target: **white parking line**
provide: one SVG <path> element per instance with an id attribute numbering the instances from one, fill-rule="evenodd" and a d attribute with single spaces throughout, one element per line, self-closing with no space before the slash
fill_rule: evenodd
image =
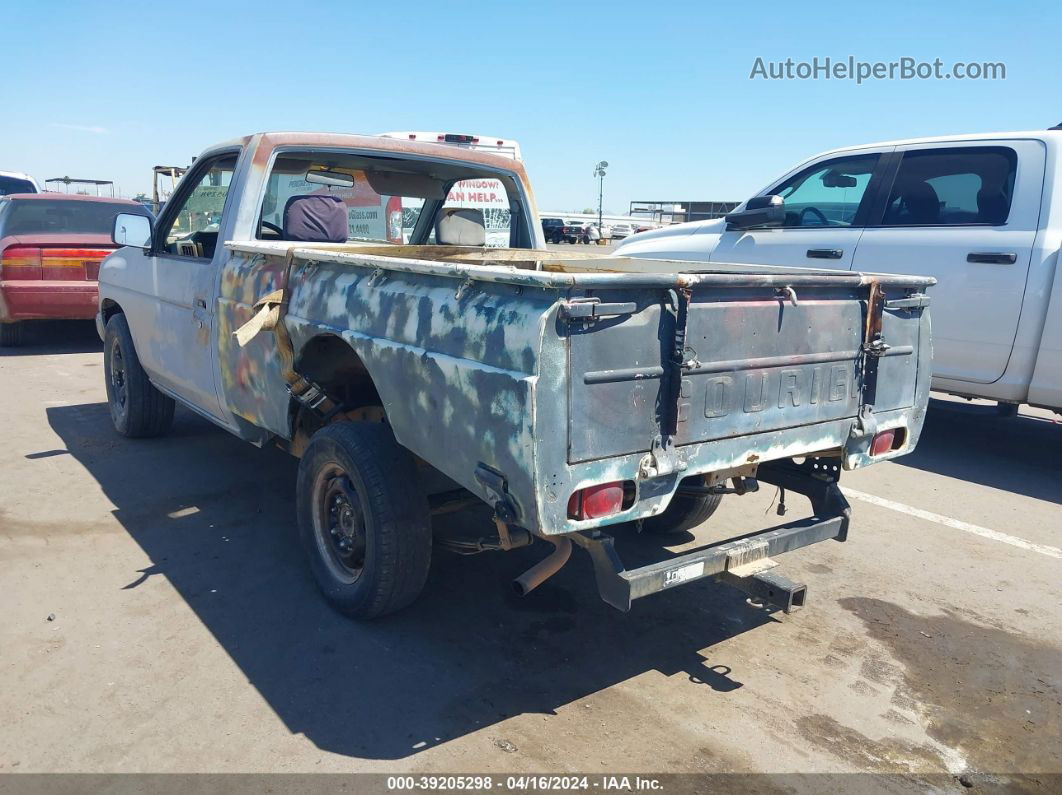
<path id="1" fill-rule="evenodd" d="M 1056 547 L 1029 542 L 1021 538 L 917 508 L 848 488 L 842 488 L 843 493 L 848 497 L 882 507 L 986 538 L 1062 560 L 1062 549 Z"/>

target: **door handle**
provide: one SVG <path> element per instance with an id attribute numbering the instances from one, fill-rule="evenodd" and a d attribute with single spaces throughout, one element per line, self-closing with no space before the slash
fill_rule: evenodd
<path id="1" fill-rule="evenodd" d="M 1014 264 L 1016 261 L 1016 254 L 1011 252 L 972 252 L 967 255 L 966 261 L 972 263 L 1003 264 Z"/>
<path id="2" fill-rule="evenodd" d="M 202 329 L 205 327 L 206 300 L 202 298 L 194 298 L 194 307 L 192 316 L 197 328 Z"/>
<path id="3" fill-rule="evenodd" d="M 827 259 L 841 259 L 843 255 L 843 249 L 807 249 L 806 254 L 807 258 Z"/>

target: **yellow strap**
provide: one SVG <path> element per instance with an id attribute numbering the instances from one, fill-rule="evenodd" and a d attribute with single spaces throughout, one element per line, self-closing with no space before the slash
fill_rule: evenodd
<path id="1" fill-rule="evenodd" d="M 240 347 L 245 347 L 261 330 L 274 328 L 279 317 L 279 305 L 266 305 L 253 315 L 251 319 L 234 332 Z"/>

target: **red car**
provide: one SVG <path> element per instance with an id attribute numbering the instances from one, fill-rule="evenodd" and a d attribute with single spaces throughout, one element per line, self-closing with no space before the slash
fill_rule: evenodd
<path id="1" fill-rule="evenodd" d="M 130 200 L 51 193 L 0 195 L 0 347 L 20 344 L 24 321 L 44 319 L 93 319 L 97 311 L 97 281 L 100 262 L 116 248 L 112 242 L 113 219 L 119 212 L 151 215 L 143 205 Z"/>

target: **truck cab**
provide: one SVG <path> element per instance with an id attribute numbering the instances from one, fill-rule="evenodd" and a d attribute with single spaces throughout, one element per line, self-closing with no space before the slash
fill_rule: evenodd
<path id="1" fill-rule="evenodd" d="M 1062 131 L 1050 130 L 905 140 L 829 151 L 802 163 L 758 192 L 756 198 L 780 197 L 782 210 L 768 222 L 746 216 L 748 204 L 741 205 L 725 219 L 679 225 L 630 237 L 616 252 L 616 256 L 673 258 L 696 261 L 753 263 L 934 276 L 939 282 L 934 294 L 934 389 L 960 395 L 1062 408 L 1062 289 L 1055 274 L 1062 233 L 1062 174 L 1058 158 Z"/>

